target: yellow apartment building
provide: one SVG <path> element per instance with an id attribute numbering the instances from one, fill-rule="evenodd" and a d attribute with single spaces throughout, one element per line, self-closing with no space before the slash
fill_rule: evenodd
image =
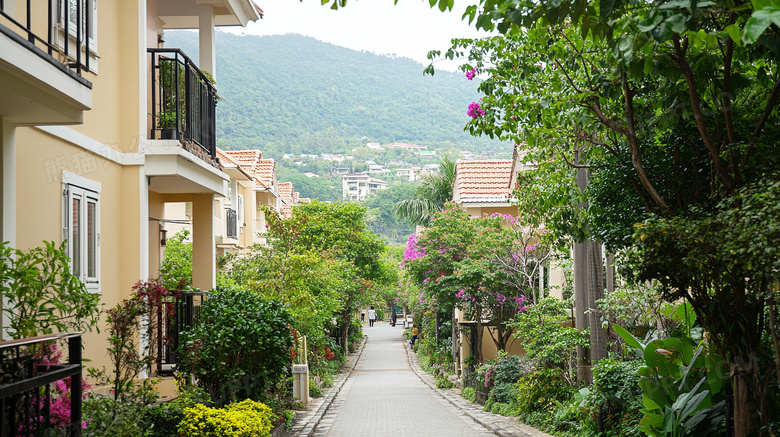
<path id="1" fill-rule="evenodd" d="M 215 101 L 215 26 L 245 26 L 263 15 L 252 0 L 52 0 L 44 3 L 27 0 L 1 0 L 0 5 L 0 113 L 2 238 L 14 247 L 26 249 L 40 245 L 43 240 L 66 241 L 73 271 L 82 278 L 89 290 L 100 295 L 107 309 L 128 296 L 134 283 L 158 276 L 167 202 L 191 203 L 193 238 L 193 286 L 206 290 L 215 286 L 215 212 L 220 198 L 230 196 L 230 180 L 240 174 L 221 166 L 216 155 Z M 163 46 L 166 29 L 198 29 L 200 66 L 181 50 Z M 107 365 L 105 333 L 86 335 L 84 356 L 96 367 Z"/>

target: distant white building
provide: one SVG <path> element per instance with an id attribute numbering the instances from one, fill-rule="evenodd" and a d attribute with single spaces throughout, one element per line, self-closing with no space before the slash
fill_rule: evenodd
<path id="1" fill-rule="evenodd" d="M 398 168 L 400 169 L 396 169 L 395 174 L 399 177 L 412 183 L 415 179 L 415 173 L 409 168 Z"/>
<path id="2" fill-rule="evenodd" d="M 354 174 L 350 174 L 342 175 L 342 197 L 344 200 L 357 201 L 364 199 L 367 195 L 372 194 L 379 190 L 388 188 L 388 183 L 382 180 L 374 178 L 364 173 L 356 173 Z"/>
<path id="3" fill-rule="evenodd" d="M 369 168 L 368 173 L 377 174 L 375 173 L 380 173 L 384 174 L 389 173 L 392 171 L 388 169 L 381 165 L 375 164 L 369 164 Z"/>
<path id="4" fill-rule="evenodd" d="M 368 148 L 376 150 L 383 150 L 383 149 L 380 144 L 381 143 L 375 142 L 368 142 L 366 145 Z"/>
<path id="5" fill-rule="evenodd" d="M 334 168 L 334 172 L 337 174 L 345 175 L 350 173 L 350 169 L 345 167 L 336 167 L 338 168 Z"/>
<path id="6" fill-rule="evenodd" d="M 316 177 L 318 178 L 321 176 L 317 174 L 312 172 L 305 172 L 304 175 L 310 178 Z"/>

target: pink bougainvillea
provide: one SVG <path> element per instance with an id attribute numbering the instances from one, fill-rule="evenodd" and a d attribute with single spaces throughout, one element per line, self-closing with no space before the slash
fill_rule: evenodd
<path id="1" fill-rule="evenodd" d="M 478 72 L 476 68 L 466 72 L 466 77 L 468 80 L 472 80 L 476 75 Z"/>
<path id="2" fill-rule="evenodd" d="M 476 118 L 485 114 L 485 111 L 481 109 L 480 105 L 478 103 L 474 102 L 468 106 L 468 108 L 467 115 L 473 118 Z"/>
<path id="3" fill-rule="evenodd" d="M 402 265 L 408 261 L 412 261 L 416 259 L 424 257 L 426 255 L 424 250 L 417 245 L 417 241 L 416 234 L 411 234 L 408 240 L 407 247 L 402 261 Z"/>

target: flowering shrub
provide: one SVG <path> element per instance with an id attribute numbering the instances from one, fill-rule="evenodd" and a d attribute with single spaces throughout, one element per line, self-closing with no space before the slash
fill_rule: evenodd
<path id="1" fill-rule="evenodd" d="M 468 80 L 472 80 L 476 75 L 478 72 L 476 68 L 466 72 L 466 76 Z"/>
<path id="2" fill-rule="evenodd" d="M 241 402 L 231 404 L 223 408 L 212 408 L 199 404 L 184 410 L 184 418 L 178 428 L 178 434 L 189 437 L 210 437 L 214 436 L 235 437 L 259 437 L 268 436 L 272 427 L 273 412 L 267 405 L 247 399 Z"/>
<path id="3" fill-rule="evenodd" d="M 479 104 L 475 102 L 472 102 L 468 107 L 467 115 L 473 118 L 476 118 L 485 114 L 485 111 L 481 108 Z"/>

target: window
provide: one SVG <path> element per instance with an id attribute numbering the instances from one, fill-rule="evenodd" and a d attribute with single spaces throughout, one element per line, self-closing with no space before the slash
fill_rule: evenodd
<path id="1" fill-rule="evenodd" d="M 58 0 L 59 10 L 59 19 L 58 24 L 63 32 L 67 22 L 68 32 L 73 39 L 77 36 L 77 23 L 78 11 L 81 10 L 81 35 L 82 39 L 88 38 L 90 50 L 94 52 L 97 50 L 96 42 L 97 30 L 97 0 Z"/>
<path id="2" fill-rule="evenodd" d="M 71 270 L 72 274 L 79 277 L 90 292 L 100 292 L 100 194 L 101 184 L 63 170 L 63 210 L 64 224 L 63 228 L 64 238 L 67 243 L 67 253 L 71 261 Z"/>

